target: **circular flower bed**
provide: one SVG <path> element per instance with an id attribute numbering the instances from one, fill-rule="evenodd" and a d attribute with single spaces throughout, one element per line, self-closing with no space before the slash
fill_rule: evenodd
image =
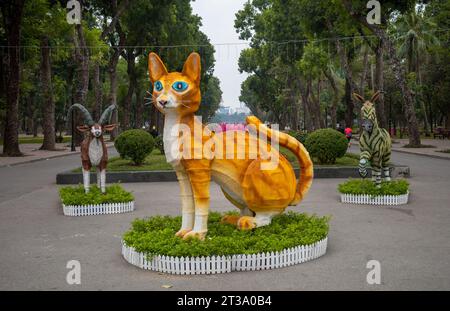
<path id="1" fill-rule="evenodd" d="M 113 185 L 106 187 L 106 193 L 102 194 L 100 190 L 97 186 L 91 185 L 89 193 L 86 194 L 82 185 L 74 187 L 63 187 L 59 189 L 60 196 L 63 208 L 64 215 L 69 216 L 81 216 L 105 214 L 111 214 L 129 212 L 134 210 L 134 196 L 119 185 Z"/>
<path id="2" fill-rule="evenodd" d="M 409 191 L 409 185 L 407 181 L 403 179 L 387 182 L 382 182 L 380 188 L 377 188 L 372 180 L 366 179 L 358 179 L 352 180 L 352 179 L 344 183 L 338 185 L 338 190 L 341 194 L 341 202 L 346 203 L 381 205 L 400 205 L 408 203 Z"/>
<path id="3" fill-rule="evenodd" d="M 208 224 L 208 232 L 205 242 L 193 239 L 185 240 L 174 236 L 181 224 L 181 217 L 157 216 L 146 219 L 137 219 L 132 224 L 132 228 L 124 234 L 123 239 L 122 254 L 128 262 L 145 269 L 170 273 L 185 274 L 219 273 L 235 271 L 269 269 L 295 264 L 319 257 L 326 252 L 328 229 L 328 217 L 320 217 L 291 212 L 274 217 L 270 225 L 247 231 L 238 230 L 232 225 L 219 223 L 223 215 L 218 213 L 210 213 Z"/>

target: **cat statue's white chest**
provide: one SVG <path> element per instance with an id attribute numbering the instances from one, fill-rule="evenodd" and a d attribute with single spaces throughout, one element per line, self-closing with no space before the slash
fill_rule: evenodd
<path id="1" fill-rule="evenodd" d="M 93 138 L 90 143 L 89 146 L 89 158 L 92 166 L 98 166 L 100 163 L 103 156 L 103 149 L 101 141 L 97 138 Z"/>
<path id="2" fill-rule="evenodd" d="M 165 114 L 164 131 L 163 136 L 164 150 L 167 162 L 173 166 L 177 166 L 180 162 L 180 150 L 179 152 L 180 144 L 178 132 L 179 124 L 179 119 L 178 115 L 174 112 L 168 112 Z"/>

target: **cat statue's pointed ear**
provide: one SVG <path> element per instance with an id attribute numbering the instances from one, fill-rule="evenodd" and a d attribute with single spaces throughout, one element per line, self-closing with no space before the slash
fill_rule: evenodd
<path id="1" fill-rule="evenodd" d="M 150 54 L 149 52 L 148 68 L 149 72 L 149 76 L 152 83 L 159 80 L 162 76 L 166 75 L 168 72 L 164 64 L 157 54 L 152 52 Z"/>
<path id="2" fill-rule="evenodd" d="M 193 52 L 188 57 L 183 67 L 183 69 L 182 73 L 198 85 L 200 84 L 201 70 L 201 62 L 199 53 Z"/>

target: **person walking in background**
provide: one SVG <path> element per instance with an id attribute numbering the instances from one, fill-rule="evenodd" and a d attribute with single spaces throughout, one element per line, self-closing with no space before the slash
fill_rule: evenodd
<path id="1" fill-rule="evenodd" d="M 158 136 L 158 132 L 155 125 L 153 125 L 151 131 L 150 129 L 150 133 L 154 139 L 155 138 Z"/>
<path id="2" fill-rule="evenodd" d="M 352 146 L 351 145 L 352 131 L 353 130 L 349 127 L 345 128 L 344 132 L 346 137 L 348 141 L 348 147 Z"/>

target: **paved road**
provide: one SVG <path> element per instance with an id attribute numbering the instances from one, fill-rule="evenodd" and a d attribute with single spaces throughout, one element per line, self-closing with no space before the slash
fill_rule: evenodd
<path id="1" fill-rule="evenodd" d="M 316 179 L 305 201 L 293 210 L 332 216 L 328 251 L 326 255 L 314 261 L 276 270 L 252 272 L 236 272 L 228 274 L 204 276 L 172 276 L 141 270 L 125 262 L 120 254 L 120 238 L 134 218 L 160 214 L 178 215 L 178 188 L 176 183 L 148 183 L 124 184 L 125 188 L 134 191 L 138 209 L 133 213 L 73 218 L 64 216 L 59 205 L 55 176 L 57 172 L 77 166 L 77 156 L 32 163 L 9 168 L 0 168 L 0 290 L 169 290 L 450 290 L 450 161 L 406 154 L 394 153 L 393 162 L 411 166 L 411 203 L 404 207 L 395 209 L 370 206 L 352 206 L 339 203 L 336 188 L 341 179 Z M 73 258 L 81 262 L 81 285 L 70 285 L 66 284 L 67 262 Z M 367 263 L 371 258 L 381 262 L 381 285 L 368 285 L 366 281 Z M 223 198 L 217 186 L 213 186 L 211 208 L 220 211 L 234 209 Z M 161 285 L 172 285 L 172 289 L 163 289 Z"/>
<path id="2" fill-rule="evenodd" d="M 49 185 L 55 184 L 56 178 L 56 174 L 64 171 L 73 169 L 82 166 L 79 152 L 78 154 L 23 164 L 12 166 L 0 167 L 0 203 L 10 200 L 43 188 Z M 109 156 L 112 157 L 117 155 L 117 151 L 113 148 L 109 148 Z"/>

